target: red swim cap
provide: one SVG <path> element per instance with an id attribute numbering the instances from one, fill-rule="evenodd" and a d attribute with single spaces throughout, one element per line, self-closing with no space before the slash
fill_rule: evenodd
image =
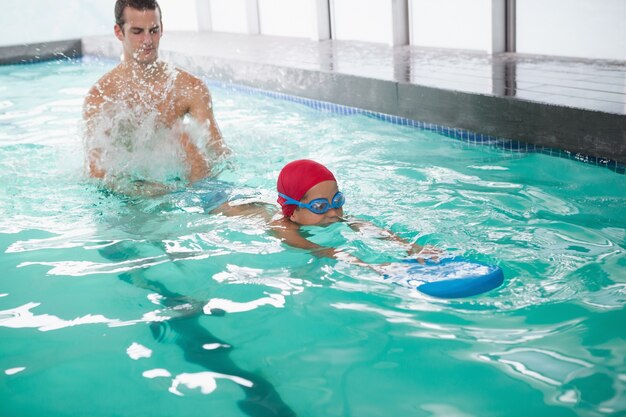
<path id="1" fill-rule="evenodd" d="M 277 191 L 299 201 L 311 188 L 321 182 L 329 180 L 337 181 L 331 171 L 321 164 L 311 160 L 303 159 L 293 161 L 284 166 L 278 177 L 277 184 Z M 298 206 L 292 205 L 284 205 L 285 199 L 279 196 L 277 200 L 281 206 L 284 217 L 290 217 Z"/>

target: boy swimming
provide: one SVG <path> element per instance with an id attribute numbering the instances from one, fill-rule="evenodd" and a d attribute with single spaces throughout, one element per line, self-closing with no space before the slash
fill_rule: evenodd
<path id="1" fill-rule="evenodd" d="M 436 256 L 438 252 L 435 248 L 422 246 L 407 241 L 387 230 L 381 229 L 372 224 L 361 221 L 347 221 L 344 217 L 343 207 L 345 203 L 345 197 L 338 187 L 337 181 L 333 173 L 320 163 L 306 159 L 292 161 L 284 166 L 280 173 L 277 181 L 278 201 L 281 207 L 282 217 L 273 220 L 270 224 L 273 233 L 285 243 L 293 247 L 308 250 L 318 257 L 329 257 L 347 261 L 364 266 L 372 267 L 354 256 L 334 248 L 323 247 L 305 238 L 300 232 L 301 226 L 324 226 L 338 222 L 346 222 L 354 231 L 361 231 L 375 229 L 377 235 L 381 238 L 402 244 L 409 255 L 418 255 L 418 259 L 432 255 Z"/>

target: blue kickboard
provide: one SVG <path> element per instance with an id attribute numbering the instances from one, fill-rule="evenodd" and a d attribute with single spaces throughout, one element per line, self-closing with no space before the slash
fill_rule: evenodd
<path id="1" fill-rule="evenodd" d="M 498 287 L 503 283 L 504 277 L 503 270 L 499 266 L 485 264 L 458 257 L 444 258 L 437 261 L 427 260 L 422 264 L 413 259 L 402 261 L 410 265 L 404 273 L 388 277 L 398 284 L 416 289 L 430 296 L 442 298 L 460 298 L 474 296 L 489 291 Z"/>

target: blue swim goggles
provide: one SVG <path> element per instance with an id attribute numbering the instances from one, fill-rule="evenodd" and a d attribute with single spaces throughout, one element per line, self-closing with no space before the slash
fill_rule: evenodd
<path id="1" fill-rule="evenodd" d="M 329 203 L 328 199 L 322 198 L 315 199 L 307 203 L 303 203 L 299 201 L 293 199 L 284 194 L 280 193 L 278 195 L 286 200 L 284 204 L 291 205 L 295 205 L 302 208 L 306 208 L 313 213 L 318 214 L 323 214 L 327 212 L 331 209 L 339 209 L 344 205 L 345 201 L 345 197 L 341 192 L 337 192 Z"/>

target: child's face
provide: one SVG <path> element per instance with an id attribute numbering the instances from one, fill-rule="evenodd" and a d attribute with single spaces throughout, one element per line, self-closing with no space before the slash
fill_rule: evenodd
<path id="1" fill-rule="evenodd" d="M 343 208 L 336 209 L 332 208 L 323 214 L 316 214 L 305 208 L 298 207 L 290 217 L 290 220 L 301 225 L 326 225 L 339 221 L 343 215 Z M 338 191 L 338 187 L 336 181 L 329 180 L 321 182 L 309 189 L 302 199 L 300 201 L 303 203 L 308 203 L 315 199 L 324 198 L 331 202 L 332 199 Z"/>

